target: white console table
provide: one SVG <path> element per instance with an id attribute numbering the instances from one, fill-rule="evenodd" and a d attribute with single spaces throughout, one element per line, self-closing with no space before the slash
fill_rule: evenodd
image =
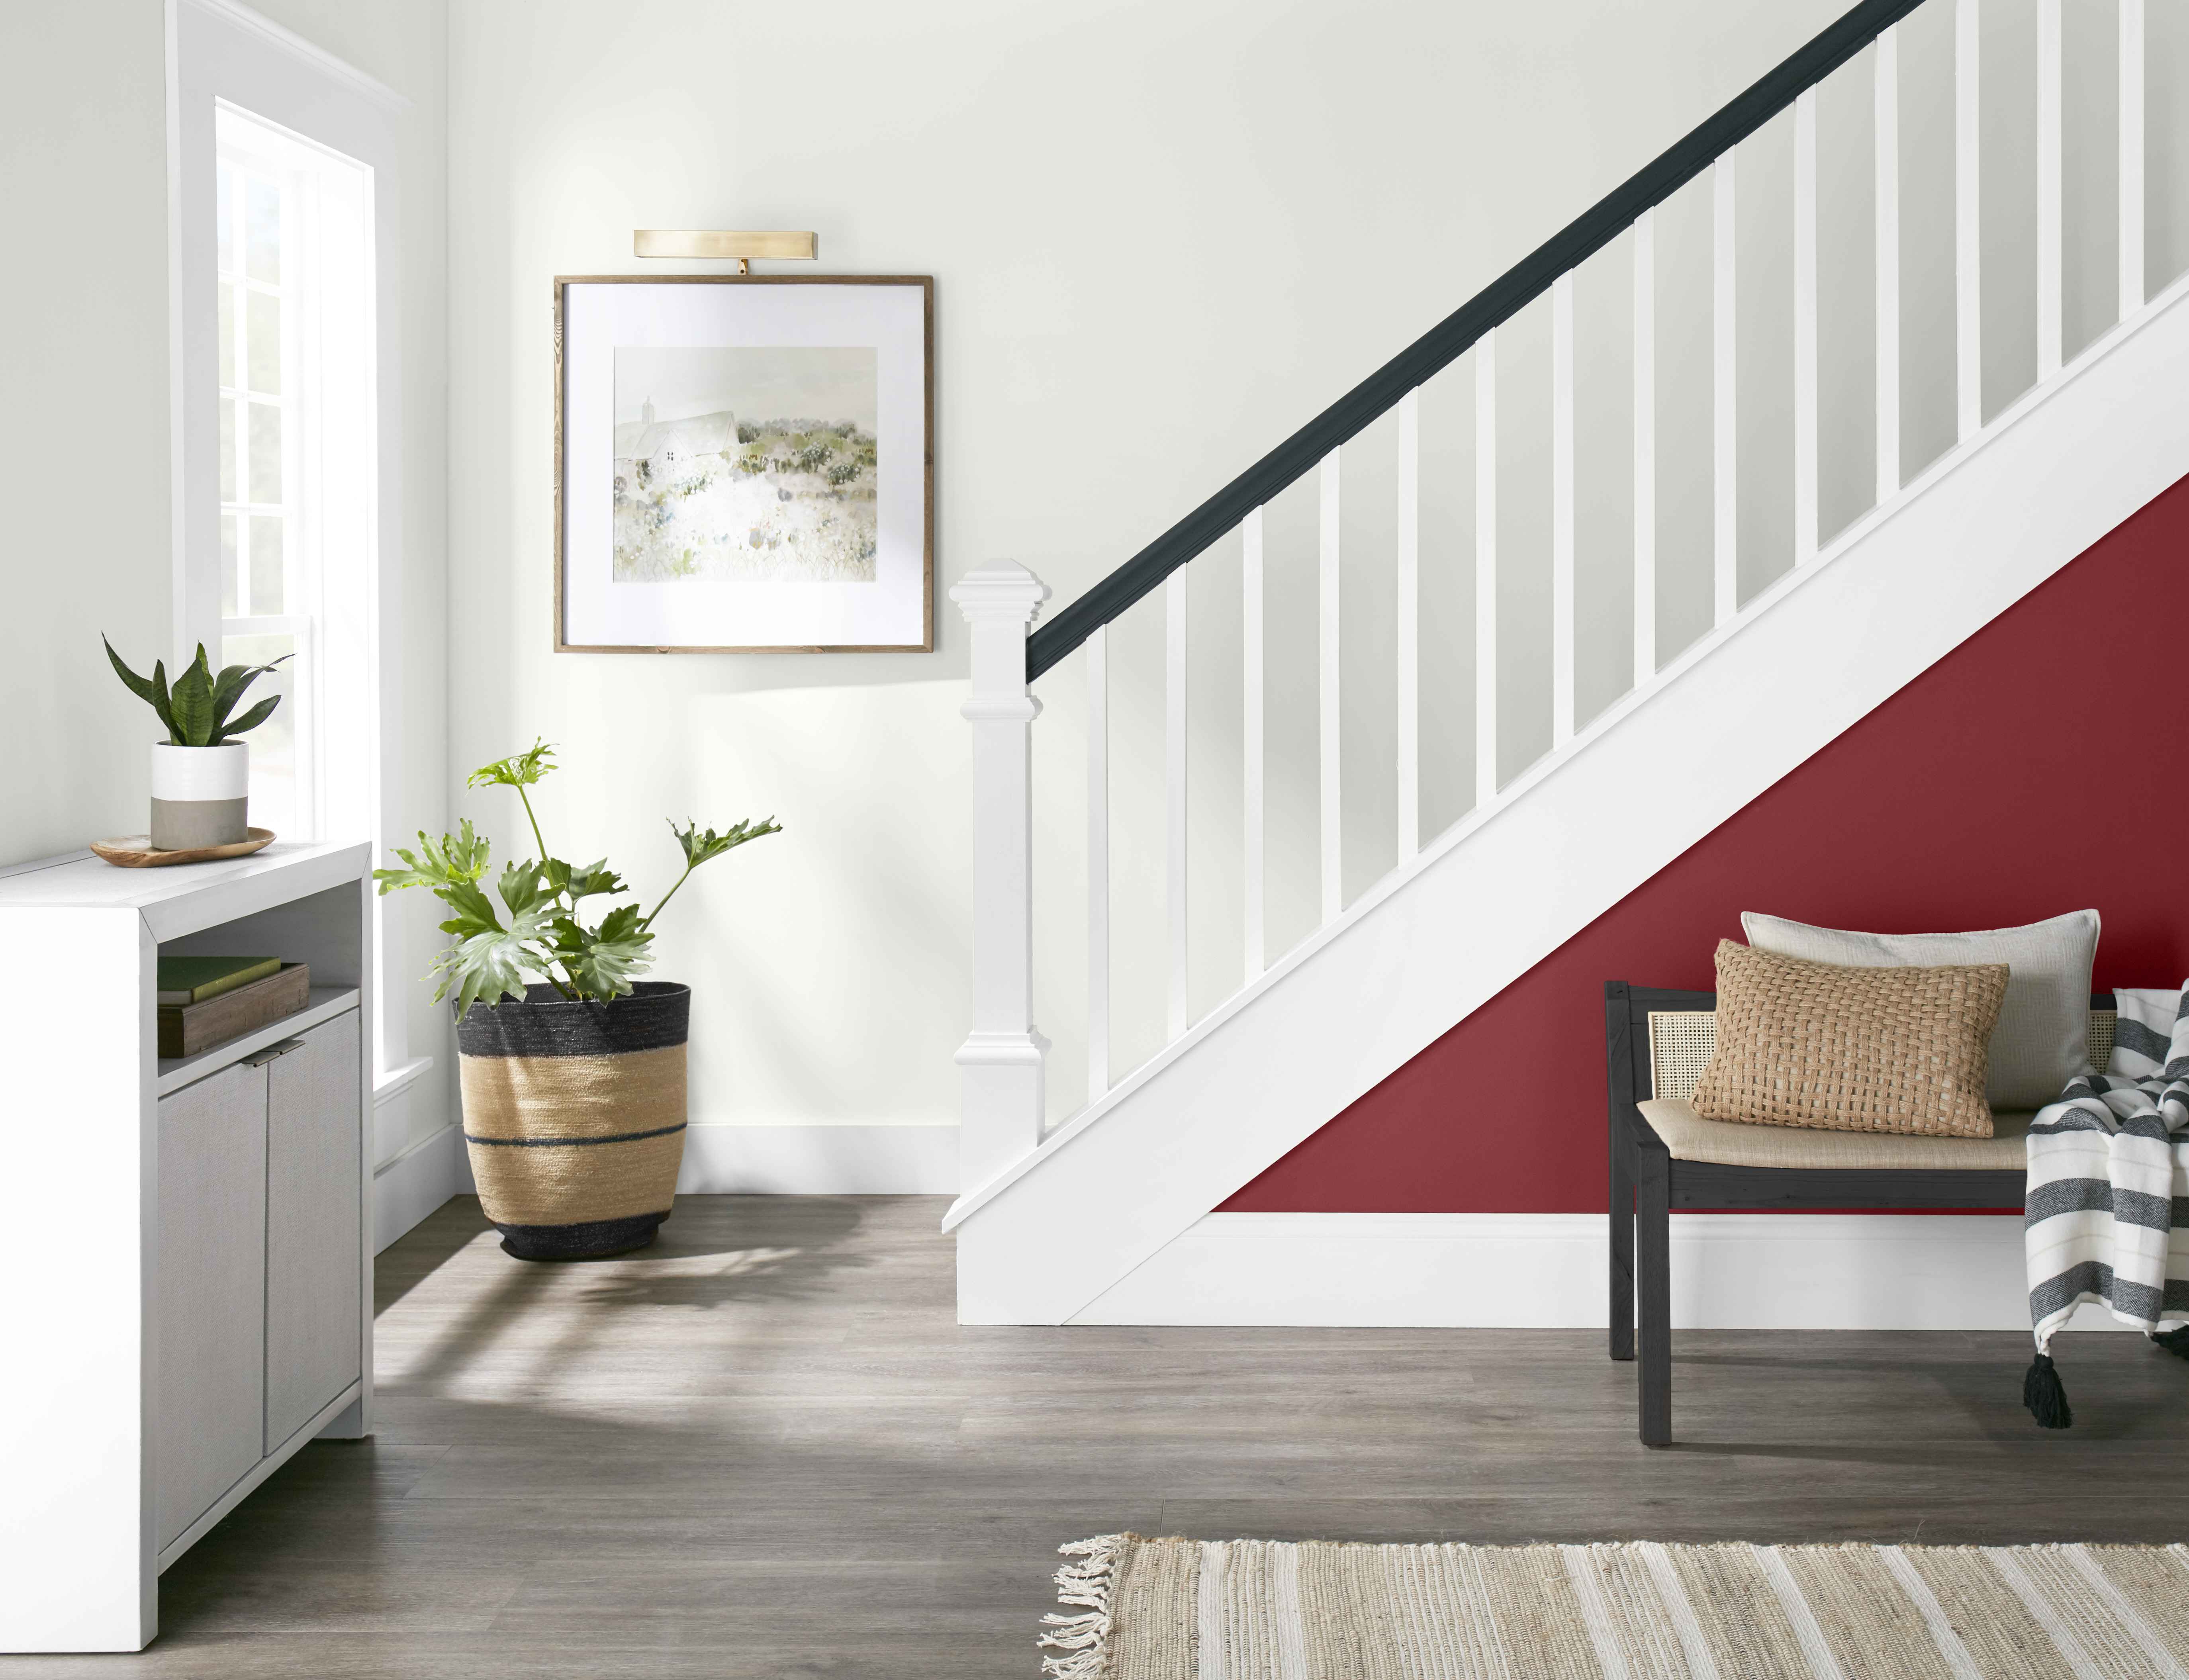
<path id="1" fill-rule="evenodd" d="M 368 846 L 277 844 L 246 859 L 153 869 L 121 869 L 83 853 L 0 870 L 0 1227 L 10 1259 L 0 1304 L 0 1652 L 136 1651 L 157 1634 L 157 1575 L 314 1436 L 363 1437 L 371 1428 L 370 1110 L 371 897 Z M 162 1061 L 156 1053 L 155 975 L 160 953 L 276 956 L 312 966 L 308 1008 L 198 1056 Z"/>

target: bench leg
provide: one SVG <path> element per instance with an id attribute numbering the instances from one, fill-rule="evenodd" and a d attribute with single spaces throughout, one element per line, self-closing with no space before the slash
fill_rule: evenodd
<path id="1" fill-rule="evenodd" d="M 1671 1440 L 1669 1259 L 1669 1157 L 1662 1149 L 1638 1149 L 1634 1163 L 1638 1195 L 1636 1251 L 1638 1291 L 1639 1437 L 1644 1446 L 1662 1447 Z"/>
<path id="2" fill-rule="evenodd" d="M 1634 1185 L 1626 1151 L 1615 1134 L 1610 1160 L 1609 1312 L 1610 1359 L 1630 1361 L 1635 1358 L 1634 1318 Z"/>

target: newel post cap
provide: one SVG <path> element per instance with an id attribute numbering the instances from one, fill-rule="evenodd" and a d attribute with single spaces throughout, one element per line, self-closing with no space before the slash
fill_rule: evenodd
<path id="1" fill-rule="evenodd" d="M 1030 623 L 1052 591 L 1033 573 L 1012 560 L 995 558 L 968 571 L 949 591 L 951 599 L 959 603 L 965 619 L 1006 618 Z"/>

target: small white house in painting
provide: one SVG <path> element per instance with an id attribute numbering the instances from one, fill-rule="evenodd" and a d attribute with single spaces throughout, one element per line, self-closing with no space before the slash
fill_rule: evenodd
<path id="1" fill-rule="evenodd" d="M 650 397 L 642 406 L 641 420 L 618 423 L 614 433 L 614 469 L 620 490 L 635 478 L 640 463 L 645 464 L 647 479 L 675 475 L 678 466 L 702 454 L 723 454 L 733 456 L 739 448 L 735 413 L 727 410 L 671 421 L 659 421 Z"/>

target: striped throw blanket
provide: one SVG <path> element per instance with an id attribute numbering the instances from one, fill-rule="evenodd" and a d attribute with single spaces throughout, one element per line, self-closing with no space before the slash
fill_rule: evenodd
<path id="1" fill-rule="evenodd" d="M 2067 1428 L 2072 1418 L 2049 1352 L 2051 1338 L 2084 1302 L 2101 1302 L 2117 1319 L 2144 1329 L 2171 1352 L 2189 1353 L 2189 982 L 2178 991 L 2118 991 L 2115 1045 L 2106 1070 L 2071 1081 L 2060 1100 L 2039 1112 L 2028 1131 L 2025 1224 L 2026 1256 L 2037 1357 L 2025 1380 L 2025 1401 L 2041 1426 Z"/>

